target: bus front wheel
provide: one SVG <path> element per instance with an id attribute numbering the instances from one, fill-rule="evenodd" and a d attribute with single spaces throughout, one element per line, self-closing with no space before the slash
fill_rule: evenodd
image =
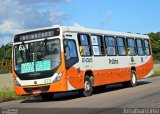
<path id="1" fill-rule="evenodd" d="M 93 91 L 92 82 L 90 77 L 88 76 L 86 76 L 84 82 L 84 89 L 82 90 L 82 94 L 84 97 L 91 96 Z"/>

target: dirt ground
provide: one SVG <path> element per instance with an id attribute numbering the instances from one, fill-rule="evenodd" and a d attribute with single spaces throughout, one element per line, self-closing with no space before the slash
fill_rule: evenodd
<path id="1" fill-rule="evenodd" d="M 13 81 L 12 74 L 0 74 L 0 91 L 2 88 L 6 88 L 13 89 Z"/>

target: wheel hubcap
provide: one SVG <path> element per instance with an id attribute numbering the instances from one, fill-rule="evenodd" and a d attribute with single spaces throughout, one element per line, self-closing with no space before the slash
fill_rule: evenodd
<path id="1" fill-rule="evenodd" d="M 85 81 L 85 91 L 89 91 L 90 89 L 90 83 L 87 81 Z"/>
<path id="2" fill-rule="evenodd" d="M 132 81 L 134 85 L 136 82 L 136 78 L 135 74 L 132 74 Z"/>

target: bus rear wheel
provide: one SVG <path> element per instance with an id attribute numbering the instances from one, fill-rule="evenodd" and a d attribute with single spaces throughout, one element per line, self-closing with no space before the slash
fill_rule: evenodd
<path id="1" fill-rule="evenodd" d="M 123 85 L 125 87 L 133 87 L 137 86 L 137 78 L 136 71 L 135 70 L 131 70 L 131 78 L 129 82 L 124 82 Z"/>
<path id="2" fill-rule="evenodd" d="M 90 77 L 88 76 L 85 77 L 84 85 L 84 89 L 82 90 L 82 94 L 84 97 L 91 96 L 93 91 L 92 82 Z"/>
<path id="3" fill-rule="evenodd" d="M 133 70 L 131 72 L 131 78 L 130 85 L 131 87 L 135 87 L 137 84 L 137 79 L 136 72 L 137 71 Z"/>
<path id="4" fill-rule="evenodd" d="M 48 101 L 52 100 L 52 99 L 54 95 L 54 93 L 42 93 L 41 96 L 42 99 L 46 101 Z"/>

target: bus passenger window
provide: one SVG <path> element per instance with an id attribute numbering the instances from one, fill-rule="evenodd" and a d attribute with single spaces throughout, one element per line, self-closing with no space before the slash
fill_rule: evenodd
<path id="1" fill-rule="evenodd" d="M 150 53 L 149 40 L 144 40 L 145 52 L 146 55 L 150 55 L 152 53 Z"/>
<path id="2" fill-rule="evenodd" d="M 91 49 L 89 41 L 89 36 L 85 34 L 80 34 L 79 36 L 78 34 L 79 47 L 80 55 L 83 56 L 91 56 Z"/>
<path id="3" fill-rule="evenodd" d="M 128 48 L 127 49 L 127 54 L 129 55 L 133 55 L 131 56 L 136 55 L 136 49 L 135 42 L 133 38 L 127 38 L 127 44 Z"/>
<path id="4" fill-rule="evenodd" d="M 138 54 L 139 55 L 141 56 L 144 55 L 144 51 L 142 41 L 142 39 L 137 39 L 136 41 Z"/>
<path id="5" fill-rule="evenodd" d="M 118 37 L 117 39 L 117 43 L 118 53 L 121 57 L 122 56 L 126 55 L 126 50 L 124 40 L 124 38 Z"/>
<path id="6" fill-rule="evenodd" d="M 106 46 L 107 50 L 106 51 L 108 52 L 106 52 L 108 56 L 112 56 L 116 55 L 116 48 L 115 41 L 114 37 L 106 36 L 105 39 Z"/>
<path id="7" fill-rule="evenodd" d="M 91 38 L 92 49 L 93 51 L 94 56 L 95 55 L 104 55 L 105 54 L 104 49 L 103 39 L 102 38 L 104 37 L 101 36 L 91 35 L 90 39 Z"/>

